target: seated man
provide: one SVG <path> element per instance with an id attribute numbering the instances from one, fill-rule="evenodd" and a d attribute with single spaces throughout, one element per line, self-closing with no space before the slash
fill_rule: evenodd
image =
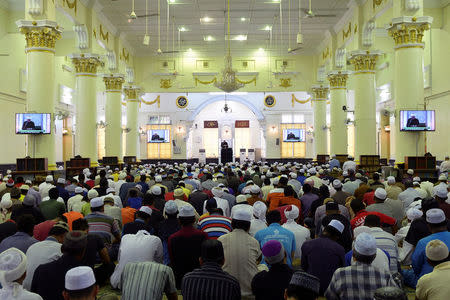
<path id="1" fill-rule="evenodd" d="M 301 271 L 296 271 L 293 275 L 286 290 L 285 289 L 284 299 L 289 300 L 315 300 L 318 298 L 320 286 L 320 282 L 318 278 L 305 272 Z"/>
<path id="2" fill-rule="evenodd" d="M 291 279 L 293 272 L 291 268 L 286 265 L 286 253 L 281 243 L 276 240 L 271 240 L 264 244 L 262 251 L 266 261 L 270 267 L 269 271 L 263 271 L 255 275 L 252 281 L 252 290 L 256 300 L 263 300 L 282 299 L 286 288 L 287 288 Z"/>
<path id="3" fill-rule="evenodd" d="M 63 295 L 65 300 L 80 299 L 96 299 L 96 295 L 98 294 L 99 288 L 94 275 L 92 268 L 85 266 L 81 266 L 70 269 L 65 276 L 65 290 L 63 291 Z"/>
<path id="4" fill-rule="evenodd" d="M 221 242 L 216 240 L 207 240 L 203 242 L 201 247 L 200 268 L 194 270 L 186 274 L 183 278 L 181 288 L 183 299 L 188 300 L 207 300 L 211 299 L 220 300 L 237 300 L 241 299 L 240 286 L 238 280 L 221 269 L 224 262 L 224 250 Z"/>
<path id="5" fill-rule="evenodd" d="M 43 300 L 38 294 L 32 293 L 24 289 L 21 284 L 25 278 L 26 272 L 27 258 L 24 253 L 16 248 L 10 248 L 0 254 L 0 272 L 2 275 L 1 283 L 2 287 L 0 290 L 0 299 L 9 299 Z"/>
<path id="6" fill-rule="evenodd" d="M 135 220 L 134 222 L 128 223 L 124 225 L 123 231 L 122 235 L 131 234 L 135 234 L 139 231 L 141 230 L 145 230 L 151 234 L 155 233 L 154 232 L 153 228 L 150 226 L 150 222 L 153 210 L 147 206 L 142 206 L 136 213 Z"/>
<path id="7" fill-rule="evenodd" d="M 421 277 L 417 283 L 416 292 L 416 299 L 421 300 L 433 300 L 446 299 L 450 293 L 450 286 L 448 283 L 448 278 L 450 278 L 450 264 L 449 249 L 441 240 L 432 240 L 427 245 L 425 250 L 428 263 L 434 268 L 432 272 Z"/>
<path id="8" fill-rule="evenodd" d="M 375 268 L 371 264 L 375 258 L 377 251 L 377 245 L 374 237 L 367 233 L 360 233 L 356 239 L 353 250 L 353 257 L 357 264 L 337 269 L 334 273 L 328 288 L 325 293 L 325 297 L 329 300 L 342 299 L 373 299 L 375 291 L 379 288 L 389 286 L 398 287 L 389 272 Z"/>
<path id="9" fill-rule="evenodd" d="M 35 221 L 32 215 L 22 215 L 17 222 L 17 232 L 13 235 L 6 238 L 0 243 L 0 253 L 10 248 L 16 248 L 25 253 L 31 245 L 38 242 L 33 236 L 32 238 L 34 225 Z"/>

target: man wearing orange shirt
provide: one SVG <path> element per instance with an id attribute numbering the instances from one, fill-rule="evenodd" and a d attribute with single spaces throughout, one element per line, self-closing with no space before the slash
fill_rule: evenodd
<path id="1" fill-rule="evenodd" d="M 267 197 L 267 203 L 269 206 L 269 210 L 273 210 L 277 208 L 279 204 L 280 199 L 284 197 L 284 188 L 287 184 L 288 180 L 288 178 L 283 176 L 284 177 L 276 178 L 274 179 L 273 184 L 277 187 L 270 191 Z"/>

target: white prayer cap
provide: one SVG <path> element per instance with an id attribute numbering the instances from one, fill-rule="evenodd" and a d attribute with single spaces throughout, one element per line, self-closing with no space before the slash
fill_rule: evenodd
<path id="1" fill-rule="evenodd" d="M 100 197 L 95 197 L 97 198 L 94 198 L 90 200 L 90 204 L 91 208 L 95 208 L 100 207 L 104 205 L 104 199 Z"/>
<path id="2" fill-rule="evenodd" d="M 363 177 L 361 173 L 356 173 L 355 176 L 355 178 L 362 178 Z"/>
<path id="3" fill-rule="evenodd" d="M 354 158 L 350 155 L 349 154 L 347 158 L 350 159 Z"/>
<path id="4" fill-rule="evenodd" d="M 272 177 L 273 174 L 271 173 L 273 172 L 267 171 L 266 176 L 268 177 Z"/>
<path id="5" fill-rule="evenodd" d="M 250 211 L 246 209 L 239 209 L 233 213 L 233 219 L 237 220 L 246 221 L 250 222 L 252 217 Z"/>
<path id="6" fill-rule="evenodd" d="M 280 177 L 275 177 L 272 182 L 273 184 L 277 184 L 280 183 Z"/>
<path id="7" fill-rule="evenodd" d="M 442 223 L 447 219 L 443 210 L 438 208 L 434 208 L 429 210 L 426 213 L 426 221 L 429 223 L 434 224 L 438 224 Z"/>
<path id="8" fill-rule="evenodd" d="M 290 205 L 285 211 L 285 217 L 289 220 L 295 220 L 299 215 L 299 211 L 298 207 L 294 205 Z"/>
<path id="9" fill-rule="evenodd" d="M 414 220 L 419 218 L 422 217 L 423 213 L 422 211 L 418 209 L 413 207 L 414 208 L 409 208 L 406 213 L 407 218 L 411 221 L 415 221 Z"/>
<path id="10" fill-rule="evenodd" d="M 436 190 L 435 191 L 435 195 L 440 198 L 443 199 L 447 199 L 447 195 L 448 193 L 447 188 L 442 186 L 438 186 Z"/>
<path id="11" fill-rule="evenodd" d="M 150 190 L 151 194 L 156 195 L 156 196 L 161 195 L 162 191 L 160 186 L 155 185 L 153 186 L 152 186 Z"/>
<path id="12" fill-rule="evenodd" d="M 65 289 L 71 291 L 82 290 L 92 286 L 96 283 L 94 273 L 91 267 L 85 266 L 76 267 L 71 269 L 66 273 L 65 278 Z"/>
<path id="13" fill-rule="evenodd" d="M 387 193 L 385 189 L 381 188 L 377 188 L 374 195 L 375 197 L 381 200 L 385 200 L 387 196 Z"/>
<path id="14" fill-rule="evenodd" d="M 447 176 L 443 173 L 439 176 L 438 180 L 441 181 L 446 181 L 447 180 Z"/>
<path id="15" fill-rule="evenodd" d="M 87 195 L 88 197 L 88 199 L 92 199 L 98 197 L 99 195 L 97 191 L 98 190 L 92 189 L 90 190 L 89 190 Z"/>
<path id="16" fill-rule="evenodd" d="M 26 271 L 26 263 L 27 259 L 25 254 L 17 248 L 12 247 L 0 253 L 0 283 L 2 287 L 6 287 L 11 283 L 20 278 Z"/>
<path id="17" fill-rule="evenodd" d="M 427 258 L 432 261 L 441 261 L 448 258 L 449 254 L 449 250 L 445 243 L 444 243 L 440 240 L 436 239 L 431 241 L 426 245 L 426 250 L 425 250 Z"/>
<path id="18" fill-rule="evenodd" d="M 388 176 L 387 179 L 388 184 L 395 184 L 396 180 L 395 181 L 395 177 L 391 176 Z"/>
<path id="19" fill-rule="evenodd" d="M 106 191 L 107 194 L 114 193 L 115 193 L 115 189 L 111 187 L 109 187 Z"/>
<path id="20" fill-rule="evenodd" d="M 261 190 L 259 186 L 257 185 L 252 185 L 250 188 L 250 192 L 253 194 L 259 194 Z"/>
<path id="21" fill-rule="evenodd" d="M 367 226 L 362 225 L 357 227 L 356 227 L 353 232 L 355 238 L 362 233 L 369 233 L 371 232 L 371 228 Z"/>
<path id="22" fill-rule="evenodd" d="M 344 225 L 339 221 L 335 219 L 331 220 L 329 224 L 327 225 L 332 227 L 334 228 L 340 232 L 341 233 L 342 233 L 344 229 Z"/>
<path id="23" fill-rule="evenodd" d="M 315 175 L 317 173 L 315 168 L 311 168 L 308 172 L 312 175 Z"/>
<path id="24" fill-rule="evenodd" d="M 342 186 L 342 184 L 340 180 L 336 179 L 333 181 L 333 187 L 336 188 L 341 188 Z"/>
<path id="25" fill-rule="evenodd" d="M 150 207 L 146 206 L 140 206 L 142 207 L 138 210 L 145 213 L 149 215 L 150 217 L 152 214 L 152 209 Z"/>
<path id="26" fill-rule="evenodd" d="M 294 172 L 292 172 L 289 174 L 292 179 L 296 179 L 297 178 L 297 174 Z"/>
<path id="27" fill-rule="evenodd" d="M 44 181 L 49 182 L 53 182 L 53 176 L 51 175 L 47 175 L 46 178 L 46 180 Z"/>
<path id="28" fill-rule="evenodd" d="M 155 182 L 162 182 L 162 176 L 161 175 L 157 175 L 156 177 L 155 175 Z"/>
<path id="29" fill-rule="evenodd" d="M 420 182 L 421 181 L 420 177 L 417 176 L 413 178 L 413 182 Z"/>
<path id="30" fill-rule="evenodd" d="M 124 180 L 126 178 L 127 174 L 125 172 L 121 172 L 118 177 L 119 180 Z"/>
<path id="31" fill-rule="evenodd" d="M 166 213 L 169 214 L 175 214 L 178 210 L 178 208 L 175 201 L 174 200 L 170 200 L 165 203 L 165 207 L 164 208 Z"/>
<path id="32" fill-rule="evenodd" d="M 218 187 L 215 187 L 211 189 L 211 191 L 215 198 L 216 197 L 221 198 L 223 196 L 223 192 L 224 193 L 222 188 Z"/>
<path id="33" fill-rule="evenodd" d="M 176 188 L 173 193 L 174 197 L 182 197 L 183 195 L 183 198 L 185 194 L 183 190 L 183 189 L 180 188 Z"/>
<path id="34" fill-rule="evenodd" d="M 10 193 L 5 193 L 2 197 L 1 201 L 0 202 L 0 208 L 4 209 L 8 209 L 12 206 L 12 202 L 11 198 Z"/>
<path id="35" fill-rule="evenodd" d="M 247 198 L 246 196 L 241 194 L 242 195 L 238 195 L 236 198 L 236 203 L 240 203 L 247 202 Z"/>
<path id="36" fill-rule="evenodd" d="M 83 193 L 83 188 L 81 187 L 76 187 L 74 191 L 74 193 L 79 194 Z"/>
<path id="37" fill-rule="evenodd" d="M 408 169 L 407 172 L 407 174 L 412 175 L 414 174 L 414 170 L 412 169 Z"/>
<path id="38" fill-rule="evenodd" d="M 362 255 L 369 256 L 375 255 L 377 251 L 377 247 L 375 238 L 370 234 L 365 232 L 363 232 L 357 236 L 355 241 L 354 246 L 355 251 Z"/>
<path id="39" fill-rule="evenodd" d="M 182 206 L 179 210 L 179 212 L 178 216 L 181 217 L 194 217 L 195 215 L 194 208 L 190 205 L 184 205 L 186 206 Z"/>
<path id="40" fill-rule="evenodd" d="M 83 174 L 86 174 L 84 175 L 89 174 L 90 174 L 90 172 L 89 168 L 85 168 L 84 170 L 83 168 Z"/>
<path id="41" fill-rule="evenodd" d="M 61 177 L 57 179 L 57 183 L 60 184 L 65 184 L 66 182 L 67 181 L 63 178 Z"/>
<path id="42" fill-rule="evenodd" d="M 286 168 L 284 166 L 280 166 L 282 167 L 279 167 L 279 171 L 282 172 L 286 171 Z"/>
<path id="43" fill-rule="evenodd" d="M 345 177 L 346 176 L 348 176 L 348 172 L 347 171 L 343 171 L 342 175 Z"/>
<path id="44" fill-rule="evenodd" d="M 261 220 L 265 221 L 266 219 L 267 206 L 261 201 L 256 201 L 253 205 L 253 213 L 256 218 Z"/>
<path id="45" fill-rule="evenodd" d="M 32 181 L 28 179 L 26 181 L 25 179 L 25 184 L 27 184 L 31 186 L 32 185 Z"/>

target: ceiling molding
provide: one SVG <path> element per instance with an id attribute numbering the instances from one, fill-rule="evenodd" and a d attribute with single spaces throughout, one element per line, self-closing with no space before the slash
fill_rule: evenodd
<path id="1" fill-rule="evenodd" d="M 324 34 L 325 36 L 324 38 L 316 48 L 314 54 L 320 54 L 328 45 L 329 44 L 332 37 L 330 31 L 328 30 L 326 30 Z"/>
<path id="2" fill-rule="evenodd" d="M 95 0 L 79 0 L 84 6 L 88 8 L 92 8 L 92 7 L 94 4 Z"/>
<path id="3" fill-rule="evenodd" d="M 333 29 L 334 34 L 336 34 L 342 30 L 348 23 L 352 19 L 357 7 L 358 7 L 357 3 L 353 0 L 349 3 L 348 7 L 349 9 L 343 16 L 336 24 L 332 29 Z"/>

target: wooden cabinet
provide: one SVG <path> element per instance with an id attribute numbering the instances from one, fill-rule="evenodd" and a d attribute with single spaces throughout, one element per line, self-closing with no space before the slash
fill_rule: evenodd
<path id="1" fill-rule="evenodd" d="M 48 169 L 48 159 L 46 158 L 19 158 L 17 159 L 16 160 L 16 170 L 20 172 L 23 171 L 47 171 Z"/>

